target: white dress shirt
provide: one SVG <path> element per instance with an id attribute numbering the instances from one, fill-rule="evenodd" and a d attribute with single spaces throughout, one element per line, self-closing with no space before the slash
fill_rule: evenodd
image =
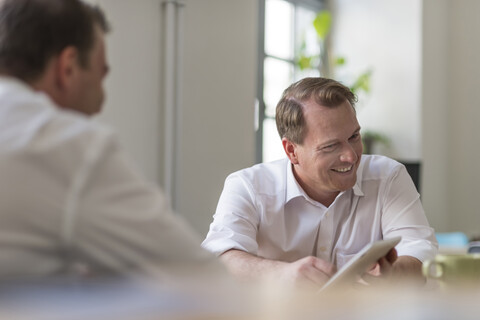
<path id="1" fill-rule="evenodd" d="M 265 258 L 290 262 L 312 255 L 333 263 L 339 268 L 366 245 L 376 240 L 402 236 L 402 240 L 397 246 L 398 255 L 408 255 L 423 261 L 434 256 L 438 247 L 433 230 L 428 224 L 416 189 L 404 166 L 394 160 L 381 156 L 362 155 L 361 163 L 357 172 L 357 182 L 353 188 L 340 193 L 329 207 L 311 199 L 298 184 L 293 174 L 291 164 L 287 159 L 257 165 L 234 173 L 227 177 L 209 232 L 201 246 L 219 255 L 230 249 L 237 249 Z"/>
<path id="2" fill-rule="evenodd" d="M 172 214 L 164 197 L 158 188 L 148 183 L 136 170 L 119 147 L 115 136 L 110 130 L 90 120 L 82 114 L 57 108 L 46 94 L 39 93 L 17 80 L 0 77 L 0 278 L 11 277 L 40 277 L 76 273 L 126 273 L 132 271 L 158 275 L 173 265 L 192 265 L 215 260 L 213 255 L 200 248 L 200 240 L 179 216 Z"/>

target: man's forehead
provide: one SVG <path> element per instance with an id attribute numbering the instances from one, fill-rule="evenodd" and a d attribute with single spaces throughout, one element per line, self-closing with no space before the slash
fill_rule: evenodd
<path id="1" fill-rule="evenodd" d="M 331 104 L 323 103 L 312 97 L 302 103 L 303 108 L 304 112 L 308 109 L 314 108 L 327 109 L 336 109 L 341 106 L 348 105 L 355 111 L 355 109 L 347 99 L 346 99 L 339 103 L 335 104 Z"/>
<path id="2" fill-rule="evenodd" d="M 360 128 L 356 116 L 354 109 L 347 100 L 337 106 L 328 106 L 320 105 L 314 101 L 310 101 L 304 104 L 304 115 L 307 127 L 307 132 L 311 130 L 316 130 L 318 135 L 320 132 L 322 137 L 328 140 L 332 139 L 340 133 L 345 134 L 351 134 Z"/>

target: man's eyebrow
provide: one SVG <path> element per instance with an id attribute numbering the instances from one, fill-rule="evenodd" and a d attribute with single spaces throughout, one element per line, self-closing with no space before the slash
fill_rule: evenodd
<path id="1" fill-rule="evenodd" d="M 317 149 L 320 149 L 327 146 L 334 144 L 338 142 L 338 139 L 332 139 L 321 143 L 321 144 L 318 145 Z"/>
<path id="2" fill-rule="evenodd" d="M 333 139 L 320 143 L 317 148 L 318 149 L 320 149 L 327 146 L 334 144 L 338 142 L 338 139 Z M 352 135 L 360 132 L 361 128 L 360 125 L 358 128 L 353 131 Z"/>

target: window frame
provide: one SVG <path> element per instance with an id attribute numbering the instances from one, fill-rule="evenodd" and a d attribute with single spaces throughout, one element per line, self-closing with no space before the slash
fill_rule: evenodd
<path id="1" fill-rule="evenodd" d="M 294 67 L 294 79 L 296 70 L 295 65 L 295 51 L 294 54 L 293 60 L 274 56 L 266 53 L 265 46 L 265 28 L 266 0 L 259 0 L 259 26 L 258 49 L 257 87 L 256 110 L 257 118 L 256 116 L 255 125 L 256 134 L 255 137 L 256 141 L 255 160 L 257 164 L 263 162 L 263 126 L 265 118 L 272 118 L 266 116 L 266 106 L 263 98 L 264 92 L 264 63 L 266 58 L 272 58 L 291 63 Z M 319 11 L 327 7 L 327 0 L 282 0 L 291 3 L 294 7 L 295 12 L 299 6 L 310 10 Z M 294 15 L 294 22 L 293 43 L 296 44 L 297 42 L 296 36 L 298 32 L 297 31 L 296 15 Z"/>

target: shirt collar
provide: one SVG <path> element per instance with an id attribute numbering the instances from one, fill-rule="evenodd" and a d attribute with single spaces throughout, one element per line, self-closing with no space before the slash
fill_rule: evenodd
<path id="1" fill-rule="evenodd" d="M 299 197 L 303 197 L 308 200 L 314 201 L 308 196 L 298 183 L 294 176 L 291 162 L 288 159 L 287 164 L 287 178 L 286 199 L 286 203 L 287 203 L 294 198 Z M 365 196 L 361 188 L 362 171 L 363 165 L 363 161 L 361 161 L 360 165 L 357 171 L 357 181 L 353 187 L 353 191 L 354 195 L 359 196 Z M 342 192 L 338 195 L 340 195 L 344 192 Z"/>
<path id="2" fill-rule="evenodd" d="M 355 184 L 353 187 L 353 189 L 354 195 L 359 196 L 364 196 L 364 194 L 361 187 L 362 183 L 363 170 L 364 164 L 364 158 L 362 157 L 360 161 L 359 168 L 358 166 L 357 173 L 357 179 Z"/>
<path id="3" fill-rule="evenodd" d="M 296 180 L 293 173 L 292 166 L 294 166 L 292 164 L 288 159 L 287 164 L 287 182 L 286 199 L 286 203 L 290 201 L 291 199 L 302 196 L 303 197 L 307 196 L 308 199 L 308 197 Z"/>
<path id="4" fill-rule="evenodd" d="M 47 107 L 54 109 L 57 105 L 51 98 L 48 94 L 43 91 L 39 90 L 35 90 L 29 85 L 25 82 L 15 77 L 6 75 L 0 75 L 0 94 L 6 94 L 13 95 L 12 91 L 18 94 L 23 93 L 21 94 L 25 95 L 27 91 L 28 93 L 49 101 L 43 107 L 49 106 Z"/>

